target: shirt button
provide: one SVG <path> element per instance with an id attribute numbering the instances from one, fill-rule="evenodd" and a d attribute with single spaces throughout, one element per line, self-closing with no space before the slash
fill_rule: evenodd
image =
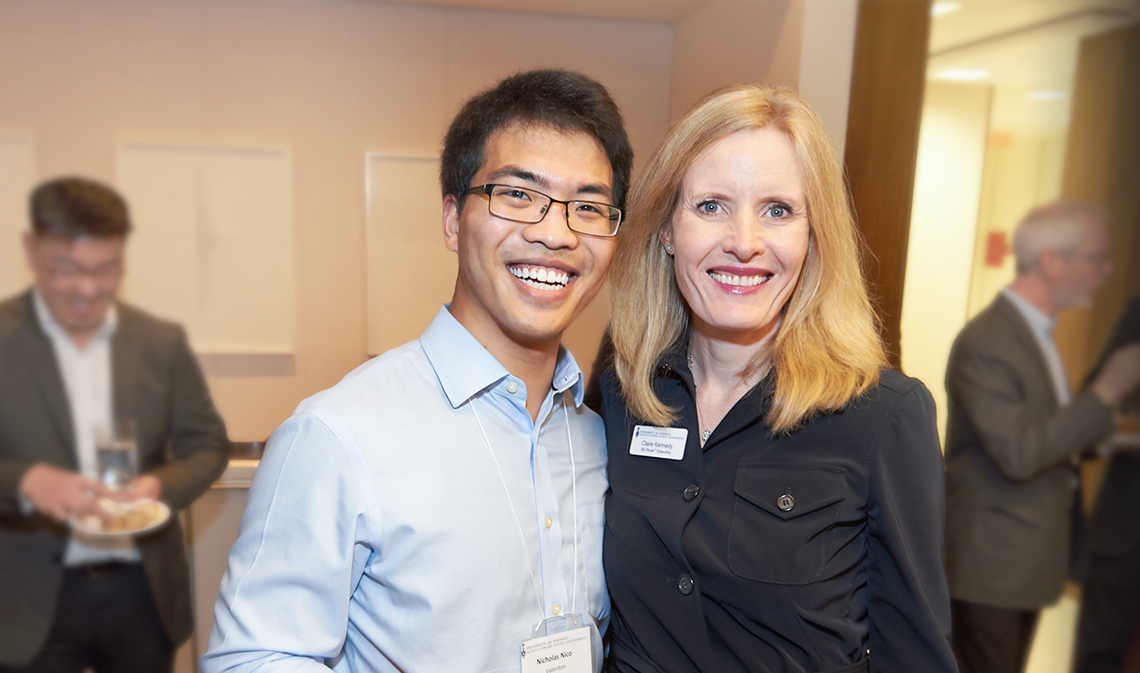
<path id="1" fill-rule="evenodd" d="M 551 517 L 546 517 L 545 522 L 545 527 L 548 528 L 548 529 L 552 527 L 553 522 Z"/>
<path id="2" fill-rule="evenodd" d="M 506 384 L 506 388 L 508 392 L 512 394 L 516 393 L 518 389 L 518 385 L 515 382 L 511 381 Z"/>
<path id="3" fill-rule="evenodd" d="M 685 488 L 683 492 L 683 497 L 686 502 L 693 501 L 699 494 L 700 490 L 699 485 L 693 484 Z"/>
<path id="4" fill-rule="evenodd" d="M 791 511 L 794 507 L 795 502 L 793 497 L 789 494 L 784 494 L 778 498 L 777 505 L 779 509 L 785 512 Z"/>
<path id="5" fill-rule="evenodd" d="M 552 613 L 556 616 L 561 614 L 562 610 L 561 605 L 557 603 L 553 605 L 552 609 Z"/>
<path id="6" fill-rule="evenodd" d="M 678 581 L 678 590 L 684 595 L 689 595 L 693 592 L 694 586 L 694 581 L 688 574 L 682 574 Z"/>

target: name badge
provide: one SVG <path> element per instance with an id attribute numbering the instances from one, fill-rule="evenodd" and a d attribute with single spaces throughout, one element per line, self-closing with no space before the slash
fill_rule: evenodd
<path id="1" fill-rule="evenodd" d="M 634 431 L 629 451 L 630 455 L 677 460 L 683 459 L 688 432 L 688 429 L 637 425 Z"/>
<path id="2" fill-rule="evenodd" d="M 521 673 L 592 673 L 596 670 L 591 643 L 591 631 L 589 627 L 580 627 L 546 636 L 534 638 L 523 642 L 521 646 Z"/>

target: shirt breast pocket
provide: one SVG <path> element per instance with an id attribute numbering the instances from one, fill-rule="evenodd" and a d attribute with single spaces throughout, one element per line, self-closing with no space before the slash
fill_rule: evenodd
<path id="1" fill-rule="evenodd" d="M 734 485 L 735 496 L 728 541 L 728 564 L 734 574 L 750 580 L 786 585 L 802 585 L 819 580 L 831 552 L 828 545 L 829 533 L 838 520 L 840 504 L 844 498 L 845 476 L 841 468 L 778 465 L 739 465 Z"/>

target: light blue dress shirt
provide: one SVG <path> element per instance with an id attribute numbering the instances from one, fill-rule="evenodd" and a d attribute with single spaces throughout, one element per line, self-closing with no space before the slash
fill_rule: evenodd
<path id="1" fill-rule="evenodd" d="M 351 372 L 337 385 L 302 402 L 293 415 L 274 432 L 253 481 L 247 507 L 215 607 L 215 621 L 202 671 L 395 671 L 520 671 L 519 647 L 542 618 L 573 611 L 592 616 L 604 631 L 610 607 L 601 565 L 606 458 L 602 421 L 581 403 L 584 385 L 581 372 L 570 353 L 560 351 L 553 381 L 535 423 L 526 409 L 526 386 L 501 366 L 451 315 L 445 305 L 420 339 L 385 353 Z"/>

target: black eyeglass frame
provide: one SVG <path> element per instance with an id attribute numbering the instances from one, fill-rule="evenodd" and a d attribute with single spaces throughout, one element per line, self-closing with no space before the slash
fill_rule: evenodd
<path id="1" fill-rule="evenodd" d="M 600 202 L 579 199 L 569 200 L 559 200 L 532 188 L 502 183 L 487 183 L 482 185 L 472 186 L 466 190 L 465 195 L 476 194 L 487 195 L 488 210 L 493 216 L 510 221 L 526 224 L 536 224 L 543 221 L 546 215 L 551 209 L 550 204 L 560 204 L 564 206 L 564 215 L 568 229 L 579 234 L 603 238 L 611 238 L 616 236 L 624 219 L 625 211 L 616 205 Z M 515 189 L 546 198 L 550 202 L 537 220 L 529 221 L 506 216 L 492 211 L 491 206 L 493 192 L 496 187 Z M 606 234 L 582 231 L 571 225 L 569 216 L 570 212 L 569 206 L 573 203 L 581 203 L 617 211 L 617 222 L 613 227 L 612 233 Z M 613 220 L 612 216 L 607 219 Z"/>

